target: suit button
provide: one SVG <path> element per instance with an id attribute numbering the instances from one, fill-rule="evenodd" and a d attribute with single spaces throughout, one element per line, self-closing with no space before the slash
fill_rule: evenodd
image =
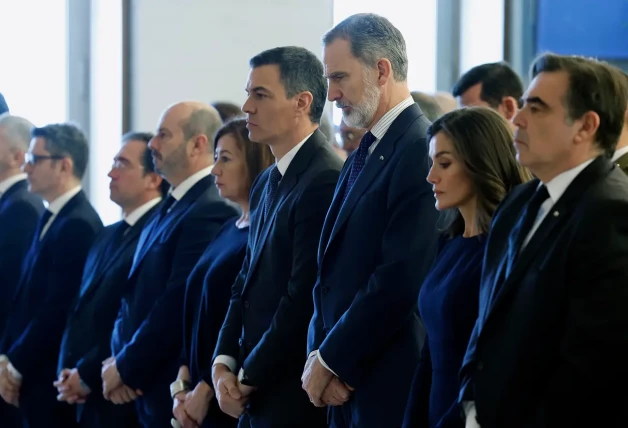
<path id="1" fill-rule="evenodd" d="M 483 362 L 479 361 L 476 366 L 476 367 L 478 371 L 482 371 L 484 367 L 484 366 Z"/>
<path id="2" fill-rule="evenodd" d="M 328 287 L 324 286 L 322 286 L 321 289 L 323 295 L 326 295 L 327 294 L 329 290 Z"/>
<path id="3" fill-rule="evenodd" d="M 244 303 L 244 307 L 245 309 L 249 309 L 250 305 L 248 301 L 245 301 Z"/>
<path id="4" fill-rule="evenodd" d="M 238 341 L 239 346 L 241 347 L 243 346 L 243 342 L 244 342 L 242 338 L 239 338 Z"/>

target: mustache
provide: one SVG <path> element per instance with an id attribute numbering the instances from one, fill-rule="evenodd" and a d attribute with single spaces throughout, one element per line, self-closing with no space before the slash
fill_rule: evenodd
<path id="1" fill-rule="evenodd" d="M 162 159 L 162 155 L 156 151 L 152 149 L 151 150 L 151 154 L 153 158 L 161 160 Z"/>
<path id="2" fill-rule="evenodd" d="M 335 106 L 336 104 L 336 107 L 341 109 L 347 107 L 349 107 L 352 106 L 348 103 L 347 103 L 340 101 L 336 101 Z"/>

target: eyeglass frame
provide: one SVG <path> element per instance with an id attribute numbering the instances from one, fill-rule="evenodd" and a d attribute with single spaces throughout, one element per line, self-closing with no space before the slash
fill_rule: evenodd
<path id="1" fill-rule="evenodd" d="M 24 155 L 24 164 L 27 165 L 34 166 L 40 162 L 44 160 L 61 160 L 67 157 L 63 155 L 38 155 L 27 151 Z"/>

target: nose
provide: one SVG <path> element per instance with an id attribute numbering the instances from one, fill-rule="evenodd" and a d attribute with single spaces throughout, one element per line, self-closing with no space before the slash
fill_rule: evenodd
<path id="1" fill-rule="evenodd" d="M 112 167 L 109 173 L 108 172 L 108 177 L 112 179 L 116 179 L 117 173 L 116 174 L 116 169 Z"/>
<path id="2" fill-rule="evenodd" d="M 150 139 L 148 145 L 149 149 L 153 150 L 158 151 L 158 146 L 157 139 L 154 137 Z"/>
<path id="3" fill-rule="evenodd" d="M 244 113 L 248 114 L 252 114 L 253 112 L 253 103 L 250 96 L 249 96 L 243 105 L 241 109 Z"/>
<path id="4" fill-rule="evenodd" d="M 511 121 L 516 127 L 520 128 L 524 128 L 525 126 L 526 120 L 525 122 L 524 116 L 523 109 L 519 109 L 515 114 L 511 120 Z"/>
<path id="5" fill-rule="evenodd" d="M 438 180 L 438 178 L 433 166 L 429 168 L 430 169 L 426 178 L 427 182 L 433 185 L 437 184 Z"/>
<path id="6" fill-rule="evenodd" d="M 212 168 L 211 173 L 213 175 L 217 177 L 219 177 L 221 174 L 221 166 L 219 162 L 216 162 Z"/>
<path id="7" fill-rule="evenodd" d="M 329 83 L 328 92 L 328 101 L 333 102 L 334 102 L 341 99 L 342 97 L 342 93 L 339 88 L 338 88 L 336 83 L 332 82 Z"/>
<path id="8" fill-rule="evenodd" d="M 30 174 L 32 170 L 32 165 L 29 163 L 24 163 L 21 168 L 24 173 Z"/>

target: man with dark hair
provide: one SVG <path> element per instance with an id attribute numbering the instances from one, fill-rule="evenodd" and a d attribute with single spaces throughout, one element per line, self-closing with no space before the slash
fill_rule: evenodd
<path id="1" fill-rule="evenodd" d="M 301 389 L 299 378 L 305 359 L 304 351 L 308 323 L 312 313 L 312 291 L 316 278 L 316 254 L 322 225 L 332 197 L 342 163 L 318 128 L 325 103 L 326 85 L 321 62 L 310 52 L 300 47 L 281 47 L 262 52 L 250 60 L 251 69 L 247 86 L 248 98 L 243 107 L 247 117 L 250 140 L 269 145 L 278 163 L 258 176 L 251 192 L 251 229 L 247 254 L 241 271 L 234 285 L 229 309 L 218 339 L 213 366 L 213 379 L 217 398 L 223 412 L 240 419 L 241 427 L 326 427 L 325 412 L 311 406 L 307 396 Z"/>
<path id="2" fill-rule="evenodd" d="M 624 427 L 628 418 L 628 366 L 628 197 L 628 177 L 610 161 L 624 123 L 628 95 L 609 68 L 594 60 L 545 53 L 532 66 L 532 82 L 523 97 L 524 105 L 513 119 L 516 130 L 514 138 L 519 163 L 528 168 L 538 178 L 512 190 L 495 213 L 487 244 L 481 284 L 479 316 L 462 366 L 460 399 L 467 415 L 466 427 L 496 428 L 501 427 Z"/>
<path id="3" fill-rule="evenodd" d="M 183 317 L 183 304 L 187 278 L 205 249 L 226 221 L 237 215 L 237 211 L 218 195 L 211 172 L 214 157 L 213 138 L 222 123 L 218 112 L 211 106 L 198 102 L 182 102 L 171 106 L 162 114 L 156 134 L 149 142 L 155 169 L 172 186 L 172 190 L 154 215 L 148 220 L 139 237 L 128 278 L 122 293 L 122 306 L 111 337 L 111 357 L 104 362 L 101 372 L 104 398 L 116 404 L 134 401 L 141 426 L 155 428 L 170 427 L 172 412 L 172 398 L 186 387 L 176 383 L 168 387 L 177 374 L 182 343 Z"/>
<path id="4" fill-rule="evenodd" d="M 151 157 L 147 165 L 146 160 L 150 153 L 148 144 L 153 135 L 142 133 L 128 133 L 123 136 L 121 149 L 115 157 L 110 174 L 110 199 L 122 208 L 124 219 L 106 228 L 92 247 L 86 261 L 80 292 L 72 306 L 66 325 L 59 356 L 57 388 L 59 393 L 58 400 L 72 404 L 78 403 L 76 420 L 82 428 L 133 428 L 138 424 L 133 405 L 114 405 L 104 400 L 102 393 L 101 370 L 103 361 L 111 355 L 110 345 L 111 335 L 118 312 L 140 233 L 144 225 L 153 213 L 167 190 L 162 187 L 165 181 L 155 172 Z M 135 397 L 135 391 L 124 390 L 131 397 Z"/>
<path id="5" fill-rule="evenodd" d="M 78 291 L 88 251 L 103 227 L 100 219 L 82 191 L 80 181 L 86 169 L 88 160 L 88 145 L 85 135 L 75 126 L 68 124 L 57 124 L 33 129 L 30 150 L 26 155 L 23 170 L 27 173 L 30 191 L 41 196 L 49 205 L 41 217 L 29 251 L 23 264 L 20 282 L 12 301 L 9 315 L 0 343 L 0 394 L 5 401 L 18 407 L 25 427 L 71 427 L 74 421 L 73 407 L 55 400 L 56 392 L 52 384 L 56 376 L 56 367 L 61 339 L 70 307 Z"/>
<path id="6" fill-rule="evenodd" d="M 211 105 L 217 110 L 220 115 L 222 122 L 225 123 L 236 117 L 244 116 L 244 114 L 239 106 L 229 102 L 222 101 L 220 102 L 215 102 Z"/>
<path id="7" fill-rule="evenodd" d="M 627 106 L 623 128 L 613 156 L 611 160 L 627 174 L 628 174 L 628 106 Z M 622 70 L 613 66 L 610 67 L 616 75 L 618 80 L 622 83 L 624 89 L 628 94 L 628 74 Z"/>
<path id="8" fill-rule="evenodd" d="M 411 95 L 413 99 L 419 106 L 430 122 L 432 122 L 439 118 L 443 113 L 443 112 L 435 97 L 426 93 L 417 91 L 412 91 Z"/>
<path id="9" fill-rule="evenodd" d="M 323 37 L 325 73 L 329 83 L 328 99 L 342 109 L 343 121 L 350 126 L 367 129 L 358 147 L 345 164 L 323 227 L 318 255 L 318 275 L 313 294 L 315 310 L 310 323 L 308 339 L 308 359 L 302 375 L 303 386 L 315 406 L 329 406 L 331 427 L 401 427 L 412 380 L 419 358 L 425 331 L 419 318 L 417 304 L 419 289 L 435 255 L 437 239 L 437 218 L 431 186 L 426 181 L 428 171 L 426 131 L 430 123 L 412 98 L 407 83 L 407 58 L 405 41 L 399 30 L 383 17 L 372 14 L 356 14 L 341 22 Z"/>
<path id="10" fill-rule="evenodd" d="M 484 64 L 474 67 L 461 76 L 454 86 L 452 93 L 458 100 L 459 105 L 463 107 L 472 106 L 483 106 L 492 108 L 500 113 L 504 118 L 510 122 L 520 107 L 520 99 L 523 93 L 523 84 L 520 78 L 506 62 L 497 62 Z"/>

